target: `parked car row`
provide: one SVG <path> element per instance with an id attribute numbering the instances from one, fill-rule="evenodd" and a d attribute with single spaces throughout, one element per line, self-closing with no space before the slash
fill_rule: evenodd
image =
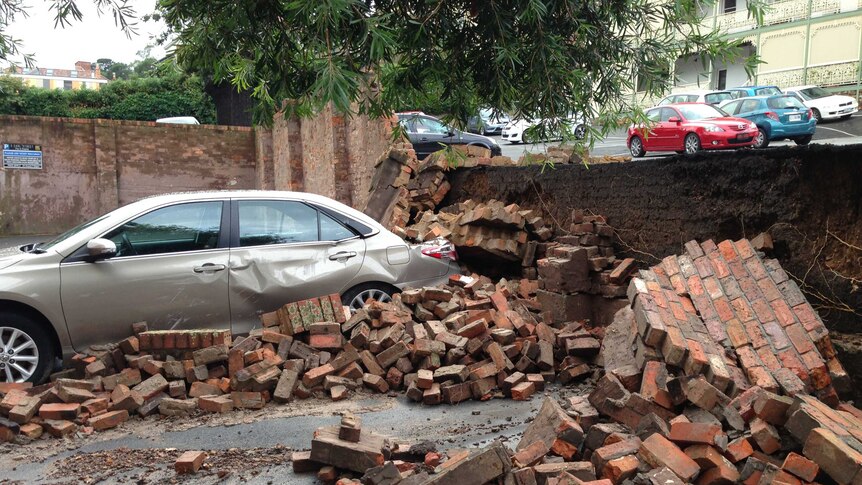
<path id="1" fill-rule="evenodd" d="M 680 153 L 693 153 L 700 150 L 711 150 L 749 147 L 764 148 L 772 141 L 790 139 L 798 145 L 807 145 L 814 135 L 817 123 L 822 120 L 849 117 L 858 111 L 858 101 L 848 96 L 834 95 L 817 86 L 804 86 L 789 88 L 783 91 L 776 86 L 747 86 L 713 91 L 703 90 L 671 94 L 661 100 L 657 106 L 646 111 L 649 123 L 630 126 L 627 141 L 632 156 L 638 157 L 649 151 L 676 151 Z"/>

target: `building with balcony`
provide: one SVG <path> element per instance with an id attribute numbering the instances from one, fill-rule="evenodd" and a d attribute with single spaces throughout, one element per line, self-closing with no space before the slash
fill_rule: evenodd
<path id="1" fill-rule="evenodd" d="M 772 0 L 766 11 L 762 25 L 758 26 L 754 18 L 750 17 L 746 0 L 718 0 L 711 5 L 705 5 L 701 28 L 706 30 L 719 29 L 726 37 L 738 40 L 742 48 L 742 53 L 736 62 L 720 63 L 705 62 L 697 56 L 678 59 L 670 69 L 675 81 L 674 92 L 698 89 L 720 89 L 749 85 L 777 85 L 781 88 L 808 84 L 819 85 L 830 91 L 859 95 L 862 82 L 860 59 L 862 52 L 862 0 Z M 744 59 L 753 53 L 758 54 L 762 62 L 751 77 L 744 70 Z"/>
<path id="2" fill-rule="evenodd" d="M 77 61 L 74 69 L 29 68 L 11 67 L 7 73 L 10 77 L 21 78 L 25 84 L 33 87 L 49 89 L 62 89 L 66 90 L 89 89 L 97 90 L 109 81 L 101 73 L 98 64 L 85 61 Z"/>

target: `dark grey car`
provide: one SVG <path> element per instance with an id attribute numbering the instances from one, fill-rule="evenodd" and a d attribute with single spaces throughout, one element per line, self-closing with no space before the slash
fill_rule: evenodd
<path id="1" fill-rule="evenodd" d="M 430 154 L 440 150 L 444 145 L 459 144 L 480 146 L 490 150 L 492 156 L 501 155 L 501 148 L 494 140 L 488 137 L 465 132 L 450 127 L 437 118 L 423 114 L 411 113 L 398 113 L 399 122 L 406 132 L 419 159 L 422 160 Z"/>

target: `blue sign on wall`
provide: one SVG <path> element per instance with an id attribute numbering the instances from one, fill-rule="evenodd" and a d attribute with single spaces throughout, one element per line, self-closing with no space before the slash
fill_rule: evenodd
<path id="1" fill-rule="evenodd" d="M 2 156 L 3 166 L 4 169 L 30 169 L 41 170 L 43 166 L 42 149 L 41 145 L 4 143 Z"/>

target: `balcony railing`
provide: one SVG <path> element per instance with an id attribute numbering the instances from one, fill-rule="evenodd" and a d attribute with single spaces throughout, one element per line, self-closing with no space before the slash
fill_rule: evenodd
<path id="1" fill-rule="evenodd" d="M 775 85 L 783 88 L 786 87 L 796 86 L 804 84 L 805 74 L 804 69 L 790 69 L 787 70 L 758 74 L 756 83 L 759 85 Z"/>
<path id="2" fill-rule="evenodd" d="M 806 19 L 809 15 L 809 0 L 786 0 L 770 4 L 765 12 L 763 25 L 772 25 Z M 734 12 L 722 14 L 717 17 L 717 27 L 726 32 L 737 32 L 756 28 L 757 26 L 754 18 L 750 17 L 746 8 Z M 841 0 L 812 0 L 810 18 L 839 12 L 841 8 Z M 859 0 L 859 7 L 862 7 L 862 0 Z"/>
<path id="3" fill-rule="evenodd" d="M 810 66 L 808 69 L 807 83 L 823 86 L 835 86 L 856 83 L 858 78 L 859 62 L 853 61 L 851 62 L 838 63 L 818 66 Z"/>
<path id="4" fill-rule="evenodd" d="M 757 74 L 757 85 L 775 85 L 783 88 L 805 84 L 812 84 L 827 87 L 857 83 L 859 63 L 855 61 L 848 62 L 834 63 L 808 67 L 807 76 L 804 68 L 800 68 Z"/>

